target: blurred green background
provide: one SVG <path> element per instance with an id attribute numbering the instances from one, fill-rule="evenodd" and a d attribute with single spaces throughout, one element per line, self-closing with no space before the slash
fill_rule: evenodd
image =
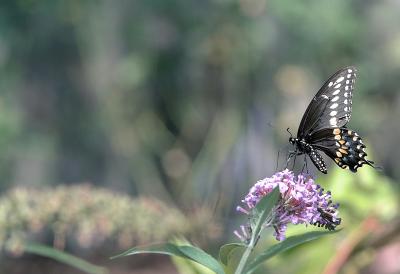
<path id="1" fill-rule="evenodd" d="M 318 0 L 297 1 L 281 0 L 219 0 L 197 1 L 172 0 L 126 1 L 52 1 L 16 0 L 0 2 L 0 192 L 0 238 L 3 249 L 0 272 L 11 273 L 77 273 L 70 268 L 39 257 L 20 253 L 24 241 L 33 241 L 53 246 L 107 267 L 111 273 L 160 273 L 176 273 L 175 267 L 164 257 L 145 257 L 109 262 L 107 258 L 135 244 L 164 240 L 177 233 L 184 234 L 192 241 L 215 254 L 219 244 L 234 240 L 232 232 L 245 219 L 234 210 L 254 182 L 275 172 L 278 149 L 285 153 L 288 137 L 287 126 L 295 132 L 309 101 L 328 77 L 341 67 L 355 65 L 358 69 L 352 119 L 348 126 L 358 131 L 367 144 L 368 157 L 384 168 L 381 173 L 364 166 L 356 175 L 340 169 L 330 162 L 330 173 L 326 176 L 316 173 L 318 180 L 342 205 L 343 231 L 326 239 L 300 247 L 277 258 L 264 267 L 273 273 L 400 273 L 398 259 L 400 255 L 399 193 L 400 165 L 398 160 L 400 131 L 400 2 L 395 0 L 372 1 Z M 267 235 L 259 248 L 275 242 Z M 293 233 L 305 232 L 305 227 L 293 229 Z M 279 168 L 283 168 L 284 157 L 281 153 Z"/>

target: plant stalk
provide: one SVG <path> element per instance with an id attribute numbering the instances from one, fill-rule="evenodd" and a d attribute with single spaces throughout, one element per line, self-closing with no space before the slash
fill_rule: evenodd
<path id="1" fill-rule="evenodd" d="M 243 254 L 237 267 L 235 271 L 235 274 L 243 274 L 243 271 L 246 265 L 248 259 L 254 247 L 255 242 L 253 236 L 249 244 Z"/>
<path id="2" fill-rule="evenodd" d="M 250 255 L 257 243 L 263 229 L 263 228 L 270 227 L 275 217 L 274 209 L 274 205 L 277 204 L 280 195 L 278 186 L 273 191 L 273 192 L 264 197 L 262 201 L 253 209 L 255 213 L 252 213 L 257 216 L 256 220 L 251 222 L 251 235 L 249 243 L 246 248 L 242 256 L 236 269 L 234 274 L 244 274 L 245 267 Z"/>
<path id="3" fill-rule="evenodd" d="M 249 244 L 248 244 L 244 253 L 243 254 L 237 267 L 234 274 L 244 274 L 243 272 L 245 269 L 245 267 L 250 255 L 257 243 L 260 236 L 262 230 L 261 227 L 263 226 L 262 223 L 258 222 L 256 226 L 259 228 L 255 230 L 259 233 L 252 233 Z M 269 220 L 265 222 L 264 227 L 269 227 L 274 217 L 274 213 L 272 211 L 269 216 L 265 219 Z"/>

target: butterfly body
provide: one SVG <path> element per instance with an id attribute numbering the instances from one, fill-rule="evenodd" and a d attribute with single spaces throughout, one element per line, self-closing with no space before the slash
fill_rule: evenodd
<path id="1" fill-rule="evenodd" d="M 352 107 L 352 97 L 356 75 L 356 69 L 353 67 L 347 67 L 340 70 L 330 77 L 313 98 L 304 114 L 300 124 L 296 138 L 290 137 L 289 142 L 297 149 L 293 155 L 307 154 L 320 172 L 327 173 L 327 167 L 319 151 L 323 152 L 333 160 L 340 167 L 344 169 L 347 168 L 354 172 L 364 164 L 373 166 L 373 162 L 366 159 L 365 146 L 358 134 L 354 131 L 347 128 L 346 125 L 350 119 Z"/>
<path id="2" fill-rule="evenodd" d="M 300 140 L 301 139 L 291 137 L 290 139 L 289 137 L 289 142 L 294 145 L 295 145 L 298 151 L 296 154 L 307 154 L 310 158 L 315 166 L 322 172 L 326 174 L 327 172 L 327 168 L 325 163 L 322 157 L 314 147 L 308 143 L 304 139 Z"/>

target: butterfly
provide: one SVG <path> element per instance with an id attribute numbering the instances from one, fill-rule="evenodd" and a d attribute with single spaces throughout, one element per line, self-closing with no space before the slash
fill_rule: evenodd
<path id="1" fill-rule="evenodd" d="M 295 151 L 289 155 L 289 159 L 296 155 L 307 154 L 317 169 L 323 173 L 327 174 L 327 167 L 319 151 L 323 152 L 332 159 L 340 167 L 344 169 L 349 169 L 353 172 L 356 172 L 358 168 L 365 164 L 374 167 L 374 162 L 366 159 L 365 145 L 359 135 L 353 130 L 347 128 L 346 125 L 350 120 L 352 109 L 352 98 L 357 71 L 355 67 L 351 66 L 339 70 L 327 80 L 314 97 L 308 106 L 303 116 L 298 129 L 297 138 L 290 136 L 289 141 L 295 147 Z"/>

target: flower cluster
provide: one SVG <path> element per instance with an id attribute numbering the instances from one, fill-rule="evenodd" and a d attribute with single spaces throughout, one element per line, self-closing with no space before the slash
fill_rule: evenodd
<path id="1" fill-rule="evenodd" d="M 284 240 L 287 224 L 310 224 L 324 227 L 330 230 L 334 230 L 341 220 L 338 216 L 338 204 L 333 204 L 331 200 L 331 195 L 330 191 L 324 192 L 324 189 L 317 185 L 310 176 L 303 174 L 295 176 L 293 172 L 287 169 L 277 173 L 271 177 L 260 180 L 252 187 L 243 201 L 248 209 L 238 206 L 237 210 L 248 215 L 251 219 L 251 211 L 259 201 L 263 197 L 272 191 L 275 187 L 279 187 L 281 197 L 278 203 L 273 210 L 273 218 L 267 223 L 263 226 L 270 226 L 274 227 L 275 231 L 274 235 L 278 241 Z M 235 235 L 242 240 L 249 239 L 245 227 L 242 227 L 242 234 L 235 230 Z"/>

